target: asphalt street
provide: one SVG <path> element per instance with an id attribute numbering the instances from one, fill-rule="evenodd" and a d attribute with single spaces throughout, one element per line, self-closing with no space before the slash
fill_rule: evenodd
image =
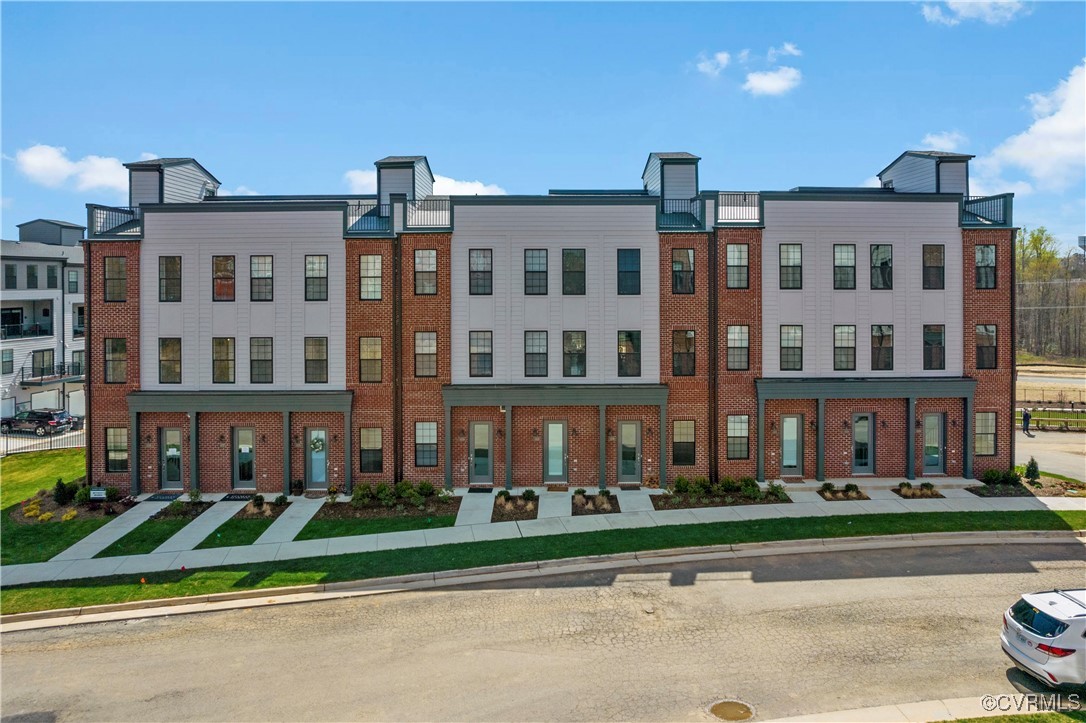
<path id="1" fill-rule="evenodd" d="M 914 701 L 1017 692 L 1024 681 L 1009 665 L 999 647 L 1000 616 L 1020 592 L 1083 585 L 1086 561 L 1079 545 L 1009 545 L 827 553 L 742 559 L 562 577 L 247 610 L 4 634 L 0 699 L 4 721 L 57 720 L 706 720 L 705 706 L 722 697 L 737 697 L 755 706 L 759 719 Z"/>

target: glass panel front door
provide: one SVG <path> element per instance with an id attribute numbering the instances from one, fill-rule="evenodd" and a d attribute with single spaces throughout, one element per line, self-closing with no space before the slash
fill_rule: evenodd
<path id="1" fill-rule="evenodd" d="M 930 413 L 924 415 L 923 424 L 924 437 L 923 444 L 923 471 L 927 474 L 942 474 L 945 470 L 944 457 L 944 415 L 940 413 Z"/>
<path id="2" fill-rule="evenodd" d="M 567 481 L 567 451 L 566 422 L 549 421 L 544 423 L 544 481 L 550 483 L 563 483 Z"/>
<path id="3" fill-rule="evenodd" d="M 255 489 L 255 436 L 253 428 L 240 428 L 235 430 L 235 464 L 234 487 L 240 489 Z"/>
<path id="4" fill-rule="evenodd" d="M 641 422 L 619 422 L 618 455 L 619 464 L 618 475 L 618 482 L 623 483 L 641 484 Z"/>
<path id="5" fill-rule="evenodd" d="M 853 450 L 852 473 L 857 474 L 873 474 L 873 446 L 872 442 L 873 426 L 873 415 L 867 414 L 854 414 L 852 423 L 853 437 Z"/>
<path id="6" fill-rule="evenodd" d="M 802 443 L 803 415 L 781 415 L 781 476 L 803 476 L 803 456 Z"/>
<path id="7" fill-rule="evenodd" d="M 491 485 L 493 481 L 492 429 L 490 423 L 474 422 L 470 424 L 469 445 L 469 484 Z"/>
<path id="8" fill-rule="evenodd" d="M 183 485 L 182 478 L 182 463 L 181 430 L 174 428 L 166 428 L 161 431 L 161 489 L 182 489 Z"/>
<path id="9" fill-rule="evenodd" d="M 307 489 L 327 489 L 328 485 L 327 474 L 327 431 L 323 429 L 308 429 L 306 435 L 307 446 L 306 451 Z"/>

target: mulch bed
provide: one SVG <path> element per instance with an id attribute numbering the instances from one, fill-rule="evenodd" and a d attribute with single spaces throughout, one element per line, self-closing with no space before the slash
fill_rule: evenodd
<path id="1" fill-rule="evenodd" d="M 43 491 L 34 497 L 29 498 L 8 516 L 9 520 L 17 524 L 29 525 L 34 524 L 42 524 L 37 517 L 26 517 L 23 513 L 23 508 L 31 500 L 37 500 L 41 514 L 52 512 L 53 516 L 48 522 L 62 522 L 62 516 L 73 509 L 77 510 L 76 520 L 112 517 L 122 513 L 139 502 L 130 498 L 129 503 L 115 502 L 94 502 L 86 506 L 79 506 L 72 503 L 62 506 L 58 506 L 53 499 L 51 491 Z"/>
<path id="2" fill-rule="evenodd" d="M 942 499 L 945 497 L 936 490 L 925 490 L 918 487 L 914 487 L 909 495 L 902 494 L 901 488 L 892 488 L 891 491 L 904 499 Z"/>
<path id="3" fill-rule="evenodd" d="M 350 503 L 350 497 L 340 497 L 340 502 L 322 505 L 313 518 L 317 520 L 348 519 L 383 519 L 413 517 L 428 517 L 438 515 L 457 515 L 462 498 L 458 496 L 442 500 L 436 497 L 426 498 L 424 509 L 420 510 L 409 504 L 402 504 L 403 509 L 389 508 L 376 503 L 371 503 L 363 507 L 356 507 Z"/>
<path id="4" fill-rule="evenodd" d="M 774 497 L 764 496 L 760 499 L 754 499 L 738 493 L 724 496 L 702 496 L 670 493 L 650 496 L 655 510 L 660 511 L 664 510 L 749 505 L 788 503 L 792 502 L 790 498 L 780 499 Z"/>
<path id="5" fill-rule="evenodd" d="M 870 499 L 866 494 L 861 491 L 850 493 L 845 492 L 841 490 L 836 490 L 833 492 L 825 492 L 819 489 L 818 493 L 824 500 L 829 502 L 842 501 L 861 501 Z"/>
<path id="6" fill-rule="evenodd" d="M 494 503 L 491 522 L 518 521 L 537 519 L 539 500 L 526 501 L 519 497 L 510 497 L 507 504 L 502 498 L 496 498 Z"/>
<path id="7" fill-rule="evenodd" d="M 194 518 L 201 514 L 214 504 L 213 502 L 192 502 L 180 500 L 181 506 L 178 512 L 174 512 L 168 506 L 164 508 L 150 517 L 150 520 Z"/>
<path id="8" fill-rule="evenodd" d="M 573 516 L 621 513 L 621 510 L 617 495 L 606 497 L 599 495 L 573 495 L 572 500 L 572 512 Z"/>
<path id="9" fill-rule="evenodd" d="M 991 485 L 981 484 L 966 488 L 969 492 L 982 497 L 1027 497 L 1031 496 L 1042 497 L 1086 497 L 1086 485 L 1080 484 L 1043 475 L 1038 479 L 1042 487 L 1033 487 L 1024 481 L 1018 484 L 1005 484 Z"/>
<path id="10" fill-rule="evenodd" d="M 236 514 L 233 519 L 275 519 L 283 513 L 289 505 L 283 505 L 279 506 L 271 504 L 268 500 L 260 507 L 255 507 L 251 500 L 249 503 Z"/>

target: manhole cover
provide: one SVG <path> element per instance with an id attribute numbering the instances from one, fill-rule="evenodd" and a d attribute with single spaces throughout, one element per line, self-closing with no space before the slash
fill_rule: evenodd
<path id="1" fill-rule="evenodd" d="M 730 721 L 742 721 L 750 719 L 754 716 L 754 711 L 752 707 L 738 700 L 721 700 L 710 706 L 709 711 L 712 715 L 721 720 Z"/>

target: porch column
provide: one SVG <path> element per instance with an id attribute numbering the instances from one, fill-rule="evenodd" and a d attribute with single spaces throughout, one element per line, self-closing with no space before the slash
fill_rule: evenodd
<path id="1" fill-rule="evenodd" d="M 907 440 L 906 449 L 906 479 L 911 480 L 915 480 L 915 406 L 917 401 L 915 397 L 910 397 L 906 399 L 907 406 L 906 425 Z"/>
<path id="2" fill-rule="evenodd" d="M 189 465 L 190 479 L 190 489 L 199 489 L 199 473 L 198 450 L 199 446 L 198 435 L 198 412 L 194 410 L 189 412 L 189 440 L 190 461 Z"/>
<path id="3" fill-rule="evenodd" d="M 764 400 L 760 394 L 757 399 L 756 426 L 757 445 L 756 458 L 756 477 L 758 482 L 765 482 L 764 463 Z"/>
<path id="4" fill-rule="evenodd" d="M 820 482 L 825 481 L 825 437 L 824 433 L 825 423 L 825 398 L 820 396 L 817 400 L 817 412 L 816 447 L 817 453 L 816 476 L 816 480 Z"/>
<path id="5" fill-rule="evenodd" d="M 666 405 L 659 405 L 660 428 L 658 437 L 660 449 L 659 470 L 659 482 L 662 487 L 666 487 L 666 457 L 668 448 L 667 443 L 668 434 L 666 416 Z"/>
<path id="6" fill-rule="evenodd" d="M 505 489 L 510 490 L 513 485 L 513 470 L 512 451 L 513 437 L 512 414 L 512 405 L 505 406 Z"/>
<path id="7" fill-rule="evenodd" d="M 963 477 L 967 479 L 973 479 L 973 436 L 972 432 L 973 420 L 973 397 L 970 395 L 963 399 L 963 407 L 964 411 L 962 429 L 963 438 L 962 443 L 963 467 Z"/>
<path id="8" fill-rule="evenodd" d="M 598 409 L 599 413 L 599 457 L 598 459 L 599 473 L 598 487 L 603 490 L 606 486 L 606 450 L 607 446 L 606 433 L 606 405 L 599 405 Z"/>
<path id="9" fill-rule="evenodd" d="M 139 413 L 130 408 L 130 436 L 129 440 L 130 460 L 130 482 L 131 494 L 134 496 L 140 494 L 140 475 L 141 467 L 140 450 L 142 442 L 139 425 Z"/>
<path id="10" fill-rule="evenodd" d="M 445 481 L 445 487 L 450 490 L 453 488 L 452 449 L 451 412 L 451 407 L 447 402 L 444 406 L 444 459 Z"/>
<path id="11" fill-rule="evenodd" d="M 344 480 L 347 494 L 352 493 L 353 483 L 352 442 L 352 411 L 349 406 L 344 413 L 344 436 L 345 440 L 344 444 L 345 458 Z"/>
<path id="12" fill-rule="evenodd" d="M 282 413 L 283 419 L 283 483 L 284 489 L 283 494 L 287 495 L 291 495 L 291 448 L 292 444 L 291 433 L 291 413 L 289 410 Z"/>

